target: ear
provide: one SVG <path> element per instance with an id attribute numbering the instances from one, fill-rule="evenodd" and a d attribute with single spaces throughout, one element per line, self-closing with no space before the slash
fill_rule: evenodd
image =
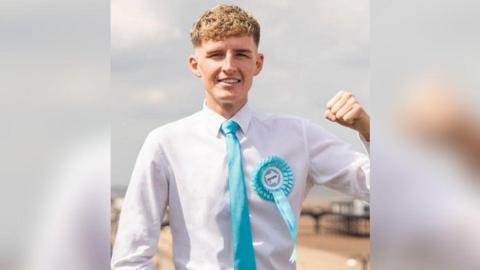
<path id="1" fill-rule="evenodd" d="M 192 73 L 197 77 L 201 77 L 201 73 L 199 69 L 198 62 L 198 61 L 195 55 L 190 55 L 188 59 L 189 66 Z"/>
<path id="2" fill-rule="evenodd" d="M 263 67 L 264 57 L 265 56 L 261 53 L 258 53 L 256 59 L 256 70 L 254 74 L 255 76 L 259 74 L 261 71 Z"/>

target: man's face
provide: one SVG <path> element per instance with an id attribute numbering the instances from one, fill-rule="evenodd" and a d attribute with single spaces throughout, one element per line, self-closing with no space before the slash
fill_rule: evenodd
<path id="1" fill-rule="evenodd" d="M 263 63 L 263 55 L 258 53 L 252 36 L 241 36 L 239 37 L 229 37 L 221 41 L 215 41 L 211 40 L 202 42 L 200 46 L 196 47 L 194 55 L 190 56 L 189 62 L 192 72 L 197 76 L 201 78 L 206 92 L 206 103 L 212 108 L 224 109 L 228 107 L 232 107 L 238 109 L 246 103 L 249 90 L 252 84 L 253 76 L 257 75 L 261 70 Z"/>

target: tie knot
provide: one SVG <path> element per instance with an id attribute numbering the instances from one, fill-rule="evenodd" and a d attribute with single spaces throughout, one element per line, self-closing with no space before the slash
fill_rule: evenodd
<path id="1" fill-rule="evenodd" d="M 235 134 L 239 126 L 238 123 L 232 120 L 228 120 L 221 125 L 221 129 L 222 131 L 225 135 L 230 134 Z"/>

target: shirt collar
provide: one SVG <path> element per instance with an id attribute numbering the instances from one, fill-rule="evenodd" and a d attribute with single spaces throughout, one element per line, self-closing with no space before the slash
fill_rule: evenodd
<path id="1" fill-rule="evenodd" d="M 207 106 L 204 101 L 202 112 L 206 119 L 208 131 L 213 135 L 211 136 L 216 136 L 219 134 L 221 125 L 228 120 L 222 116 L 212 110 Z M 239 125 L 240 129 L 243 134 L 247 133 L 250 122 L 252 115 L 252 111 L 248 104 L 245 104 L 237 113 L 229 119 L 236 121 Z"/>

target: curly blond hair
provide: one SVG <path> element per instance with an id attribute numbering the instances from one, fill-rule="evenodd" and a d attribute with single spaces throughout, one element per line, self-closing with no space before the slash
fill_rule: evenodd
<path id="1" fill-rule="evenodd" d="M 252 36 L 257 47 L 258 47 L 260 39 L 260 26 L 257 20 L 249 13 L 237 6 L 231 5 L 218 5 L 206 11 L 206 12 L 199 17 L 197 21 L 193 24 L 190 35 L 193 46 L 197 47 L 201 45 L 203 41 L 214 40 L 214 41 L 223 40 L 226 38 L 234 36 L 241 36 L 245 35 Z"/>

